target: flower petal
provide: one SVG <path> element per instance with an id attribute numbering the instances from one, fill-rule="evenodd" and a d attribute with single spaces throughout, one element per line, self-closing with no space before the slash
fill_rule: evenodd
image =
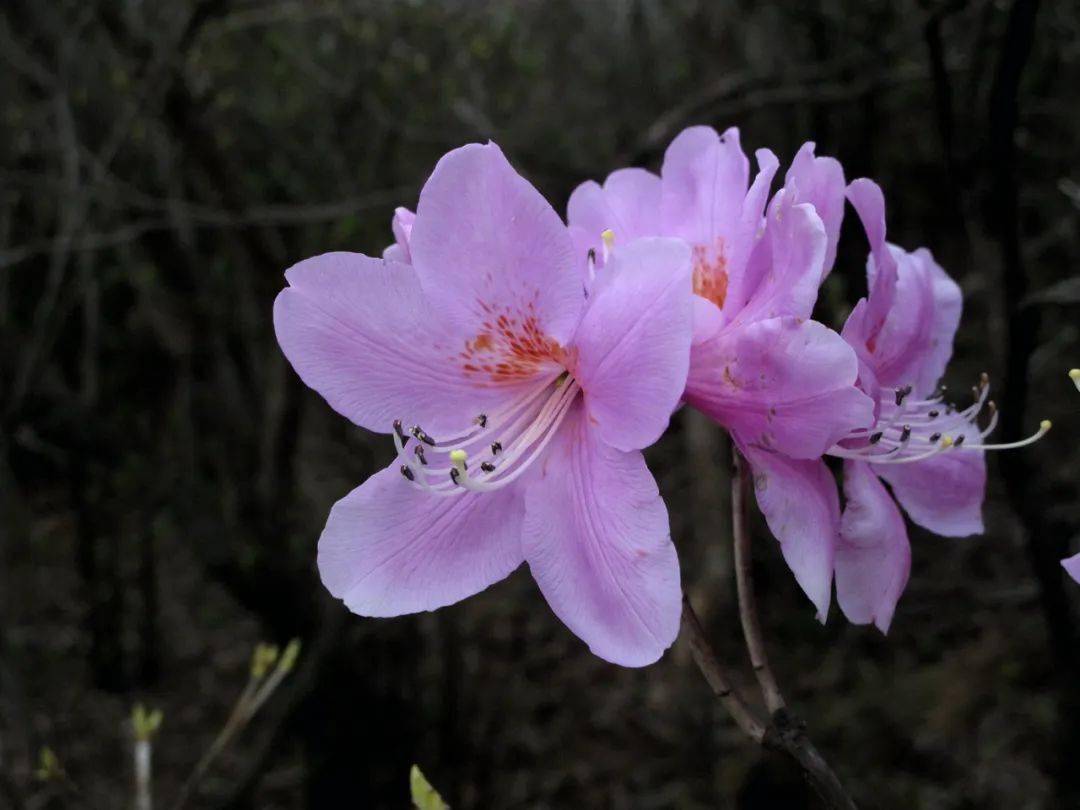
<path id="1" fill-rule="evenodd" d="M 1063 567 L 1072 579 L 1080 583 L 1080 553 L 1060 561 Z"/>
<path id="2" fill-rule="evenodd" d="M 956 448 L 918 462 L 907 464 L 884 464 L 872 465 L 875 472 L 889 483 L 896 498 L 914 522 L 941 536 L 960 537 L 983 533 L 982 507 L 986 486 L 986 472 L 985 455 L 982 451 Z M 968 439 L 977 442 L 977 433 Z"/>
<path id="3" fill-rule="evenodd" d="M 841 537 L 836 556 L 837 600 L 846 617 L 855 624 L 873 623 L 884 633 L 888 631 L 897 602 L 905 587 L 910 573 L 911 552 L 904 521 L 894 502 L 869 465 L 862 462 L 846 461 L 844 465 L 846 503 L 841 522 Z"/>
<path id="4" fill-rule="evenodd" d="M 847 198 L 855 208 L 865 230 L 871 249 L 868 265 L 869 290 L 869 305 L 864 318 L 864 326 L 868 340 L 874 336 L 892 307 L 897 279 L 896 261 L 886 242 L 884 197 L 879 185 L 865 178 L 858 178 L 847 187 Z"/>
<path id="5" fill-rule="evenodd" d="M 515 393 L 514 387 L 483 387 L 470 379 L 456 358 L 454 344 L 446 337 L 437 318 L 426 301 L 412 267 L 349 253 L 329 253 L 302 261 L 285 272 L 289 285 L 278 295 L 274 307 L 274 325 L 280 347 L 303 381 L 322 395 L 334 409 L 357 424 L 377 432 L 391 432 L 393 419 L 400 418 L 436 433 L 444 428 L 454 430 L 476 415 Z"/>
<path id="6" fill-rule="evenodd" d="M 679 239 L 645 238 L 615 249 L 606 268 L 598 272 L 584 317 L 571 344 L 571 356 L 577 356 L 571 371 L 584 389 L 588 419 L 605 442 L 621 450 L 641 449 L 655 442 L 663 433 L 685 387 L 693 320 L 689 247 Z"/>
<path id="7" fill-rule="evenodd" d="M 325 587 L 354 612 L 366 616 L 393 616 L 433 609 L 455 603 L 508 576 L 523 560 L 520 543 L 524 514 L 522 489 L 512 486 L 495 492 L 438 498 L 406 481 L 394 466 L 377 473 L 334 505 L 319 541 L 318 566 Z"/>
<path id="8" fill-rule="evenodd" d="M 797 202 L 812 204 L 824 225 L 827 241 L 822 278 L 832 269 L 835 259 L 840 230 L 844 213 L 845 197 L 845 179 L 842 165 L 832 157 L 818 157 L 814 155 L 815 146 L 814 142 L 806 142 L 798 151 L 785 177 L 785 186 L 792 187 L 796 190 Z"/>
<path id="9" fill-rule="evenodd" d="M 554 613 L 601 658 L 625 666 L 642 666 L 656 661 L 677 637 L 681 612 L 681 592 L 678 561 L 670 535 L 667 510 L 640 452 L 622 452 L 604 444 L 588 427 L 583 410 L 575 405 L 576 412 L 568 418 L 535 479 L 527 489 L 523 549 L 531 571 Z"/>
<path id="10" fill-rule="evenodd" d="M 749 163 L 740 146 L 738 128 L 730 128 L 720 135 L 711 127 L 695 126 L 683 130 L 671 143 L 665 153 L 662 170 L 662 206 L 665 235 L 679 236 L 692 244 L 712 246 L 717 238 L 729 237 L 732 226 L 740 221 L 749 178 Z"/>
<path id="11" fill-rule="evenodd" d="M 639 168 L 619 169 L 609 175 L 602 187 L 592 180 L 582 184 L 571 194 L 567 209 L 568 224 L 573 228 L 581 228 L 590 238 L 589 246 L 597 250 L 598 264 L 603 265 L 600 233 L 609 229 L 613 231 L 616 245 L 625 245 L 639 237 L 660 235 L 660 215 L 661 181 L 657 175 Z"/>
<path id="12" fill-rule="evenodd" d="M 411 256 L 409 248 L 409 240 L 413 224 L 415 220 L 415 214 L 407 208 L 397 207 L 392 220 L 392 231 L 395 237 L 395 243 L 384 250 L 382 258 L 407 264 L 411 264 Z"/>
<path id="13" fill-rule="evenodd" d="M 833 476 L 822 461 L 794 459 L 756 447 L 739 445 L 753 470 L 754 489 L 758 504 L 772 533 L 779 541 L 784 558 L 800 586 L 816 607 L 819 621 L 825 622 L 830 604 L 835 550 L 840 518 L 839 498 Z"/>
<path id="14" fill-rule="evenodd" d="M 750 257 L 746 274 L 747 280 L 756 279 L 756 287 L 745 290 L 746 302 L 737 312 L 732 323 L 744 323 L 776 317 L 809 318 L 817 298 L 822 276 L 827 242 L 825 227 L 811 204 L 793 205 L 795 195 L 788 189 L 782 189 L 774 198 L 770 206 L 764 237 L 758 240 Z"/>
<path id="15" fill-rule="evenodd" d="M 815 321 L 778 318 L 725 329 L 712 338 L 693 346 L 685 400 L 738 435 L 744 443 L 761 445 L 797 458 L 816 458 L 853 429 L 867 426 L 873 419 L 873 403 L 854 387 L 858 366 L 854 352 L 840 336 Z"/>
<path id="16" fill-rule="evenodd" d="M 574 330 L 583 305 L 580 266 L 574 259 L 572 238 L 558 215 L 530 183 L 515 172 L 496 145 L 471 144 L 449 152 L 439 162 L 422 191 L 409 241 L 412 260 L 426 294 L 444 316 L 474 330 L 494 307 L 511 312 L 509 317 L 534 318 L 539 333 L 564 344 Z"/>

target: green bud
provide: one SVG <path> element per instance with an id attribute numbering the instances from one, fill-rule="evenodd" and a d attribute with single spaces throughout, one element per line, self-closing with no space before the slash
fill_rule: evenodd
<path id="1" fill-rule="evenodd" d="M 414 764 L 410 771 L 410 789 L 412 802 L 416 810 L 449 810 L 449 806 L 445 803 L 440 795 L 430 784 L 417 765 Z"/>
<path id="2" fill-rule="evenodd" d="M 298 658 L 301 648 L 301 642 L 299 638 L 294 638 L 288 644 L 284 650 L 280 658 L 279 667 L 284 674 L 292 670 Z"/>
<path id="3" fill-rule="evenodd" d="M 59 779 L 64 776 L 64 770 L 55 752 L 48 746 L 43 746 L 40 751 L 39 756 L 39 764 L 34 773 L 35 777 L 41 781 L 50 781 Z"/>

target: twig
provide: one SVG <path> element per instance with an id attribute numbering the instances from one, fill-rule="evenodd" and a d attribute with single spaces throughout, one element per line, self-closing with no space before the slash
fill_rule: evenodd
<path id="1" fill-rule="evenodd" d="M 197 764 L 185 782 L 172 806 L 172 810 L 180 810 L 188 801 L 213 763 L 237 734 L 243 730 L 274 691 L 294 668 L 300 649 L 299 639 L 293 639 L 280 655 L 276 647 L 262 644 L 258 645 L 252 660 L 250 677 L 224 726 Z"/>
<path id="2" fill-rule="evenodd" d="M 690 602 L 688 596 L 683 594 L 682 635 L 687 639 L 693 659 L 716 696 L 723 704 L 741 730 L 757 743 L 763 743 L 766 732 L 765 727 L 739 693 L 735 691 L 730 676 L 718 659 Z"/>
<path id="3" fill-rule="evenodd" d="M 752 560 L 750 545 L 750 534 L 747 524 L 747 509 L 746 498 L 749 481 L 749 471 L 737 449 L 733 447 L 732 452 L 734 471 L 732 478 L 732 511 L 734 550 L 734 560 L 740 619 L 753 670 L 760 686 L 769 714 L 773 715 L 784 709 L 786 705 L 768 661 L 759 620 L 753 583 Z"/>

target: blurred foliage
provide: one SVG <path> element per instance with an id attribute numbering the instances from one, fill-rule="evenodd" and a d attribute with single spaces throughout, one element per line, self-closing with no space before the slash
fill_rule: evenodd
<path id="1" fill-rule="evenodd" d="M 797 777 L 741 739 L 710 696 L 681 644 L 646 671 L 619 670 L 597 660 L 553 618 L 524 571 L 458 607 L 391 621 L 359 620 L 324 594 L 313 569 L 315 542 L 330 505 L 391 457 L 390 444 L 353 428 L 296 380 L 274 342 L 270 306 L 290 263 L 328 249 L 381 252 L 394 205 L 410 205 L 439 156 L 455 145 L 492 138 L 559 209 L 577 183 L 631 163 L 656 168 L 668 140 L 687 124 L 740 125 L 746 149 L 769 146 L 787 161 L 805 139 L 886 187 L 891 239 L 909 248 L 926 244 L 964 287 L 966 312 L 949 381 L 958 392 L 984 368 L 1020 395 L 1008 411 L 1028 428 L 1048 416 L 1056 432 L 1024 456 L 996 459 L 982 538 L 950 541 L 913 532 L 914 573 L 887 640 L 834 614 L 819 627 L 761 525 L 756 543 L 764 621 L 778 675 L 821 748 L 866 807 L 1051 808 L 1078 806 L 1080 691 L 1073 649 L 1076 597 L 1044 563 L 1078 541 L 1076 398 L 1062 373 L 1080 354 L 1075 288 L 1080 255 L 1076 86 L 1080 83 L 1080 14 L 1073 3 L 1041 4 L 1025 62 L 1024 0 L 816 0 L 806 3 L 609 0 L 414 1 L 338 0 L 7 0 L 0 13 L 0 507 L 0 803 L 33 796 L 37 751 L 49 740 L 88 799 L 110 807 L 122 789 L 123 727 L 135 695 L 169 714 L 169 733 L 155 741 L 155 792 L 173 796 L 228 712 L 256 640 L 304 638 L 305 658 L 202 787 L 205 807 L 255 807 L 399 807 L 410 763 L 424 761 L 453 807 L 812 807 Z M 685 412 L 649 457 L 669 504 L 686 585 L 723 654 L 743 664 L 730 590 L 725 457 L 717 431 Z M 822 295 L 820 319 L 837 326 L 864 288 L 862 235 L 846 226 L 838 264 Z M 1019 80 L 1018 119 L 1010 121 L 1009 77 Z M 1019 265 L 1028 290 L 1011 293 Z M 1023 491 L 1003 472 L 1022 469 Z"/>

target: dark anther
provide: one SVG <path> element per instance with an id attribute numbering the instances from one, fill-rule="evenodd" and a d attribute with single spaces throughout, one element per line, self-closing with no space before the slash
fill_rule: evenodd
<path id="1" fill-rule="evenodd" d="M 590 264 L 595 264 L 596 260 L 596 252 L 594 248 L 590 248 L 587 253 L 587 259 Z"/>
<path id="2" fill-rule="evenodd" d="M 413 470 L 407 465 L 402 465 L 400 469 L 401 473 L 404 477 L 410 481 L 415 481 L 415 476 Z"/>
<path id="3" fill-rule="evenodd" d="M 871 444 L 875 444 L 879 442 L 883 436 L 883 432 L 875 432 L 869 437 L 869 441 Z"/>
<path id="4" fill-rule="evenodd" d="M 930 443 L 937 443 L 941 438 L 942 433 L 938 432 L 934 432 L 929 438 Z"/>
<path id="5" fill-rule="evenodd" d="M 965 439 L 965 435 L 961 434 L 955 440 L 953 444 L 954 447 L 958 447 L 962 445 Z"/>
<path id="6" fill-rule="evenodd" d="M 407 437 L 404 432 L 401 420 L 398 419 L 393 421 L 393 428 L 395 432 L 398 437 L 403 443 L 407 442 Z"/>
<path id="7" fill-rule="evenodd" d="M 912 385 L 907 385 L 896 390 L 895 397 L 895 404 L 898 406 L 902 405 L 904 399 L 912 392 Z"/>
<path id="8" fill-rule="evenodd" d="M 422 465 L 428 465 L 428 461 L 427 459 L 422 445 L 417 445 L 414 451 L 419 460 Z"/>
<path id="9" fill-rule="evenodd" d="M 902 443 L 908 441 L 911 435 L 911 427 L 908 425 L 904 425 L 901 432 L 900 441 Z"/>
<path id="10" fill-rule="evenodd" d="M 413 426 L 410 431 L 415 438 L 422 442 L 431 446 L 435 446 L 436 442 L 419 426 Z"/>
<path id="11" fill-rule="evenodd" d="M 980 376 L 979 384 L 982 389 L 989 385 L 989 377 L 988 373 L 984 372 Z"/>
<path id="12" fill-rule="evenodd" d="M 484 461 L 486 462 L 482 462 L 480 466 L 482 471 L 489 473 L 493 472 L 495 469 L 495 465 L 490 462 Z"/>
<path id="13" fill-rule="evenodd" d="M 459 484 L 459 480 L 460 474 L 459 470 L 455 467 L 450 469 L 450 475 L 451 481 L 455 484 Z"/>
<path id="14" fill-rule="evenodd" d="M 486 414 L 481 414 L 476 417 L 475 421 L 477 425 L 481 428 L 485 428 L 487 424 L 487 418 Z"/>
<path id="15" fill-rule="evenodd" d="M 936 418 L 940 415 L 938 410 L 930 410 L 928 413 L 928 417 L 932 419 Z"/>
<path id="16" fill-rule="evenodd" d="M 501 452 L 503 448 L 501 442 L 497 441 L 493 441 L 491 445 L 491 451 L 494 456 Z"/>

